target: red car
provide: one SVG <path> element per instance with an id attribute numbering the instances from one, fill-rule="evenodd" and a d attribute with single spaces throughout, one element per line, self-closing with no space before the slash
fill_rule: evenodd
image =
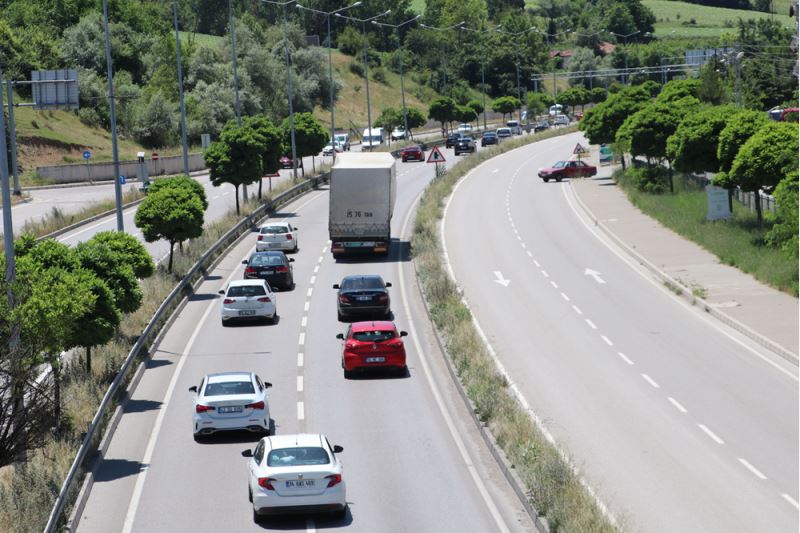
<path id="1" fill-rule="evenodd" d="M 596 175 L 597 168 L 579 160 L 573 161 L 559 161 L 551 167 L 539 169 L 538 176 L 546 183 L 551 179 L 561 182 L 564 178 L 583 177 L 590 177 Z"/>
<path id="2" fill-rule="evenodd" d="M 339 334 L 335 337 L 344 341 L 342 357 L 342 365 L 345 378 L 351 378 L 355 370 L 366 370 L 374 368 L 385 369 L 393 369 L 403 374 L 407 373 L 406 355 L 402 338 L 408 334 L 404 331 L 398 331 L 393 322 L 389 321 L 363 321 L 350 324 L 345 334 Z"/>
<path id="3" fill-rule="evenodd" d="M 417 145 L 411 145 L 404 148 L 401 153 L 402 161 L 406 162 L 410 160 L 414 160 L 422 162 L 425 161 L 425 154 L 421 146 Z"/>
<path id="4" fill-rule="evenodd" d="M 282 156 L 279 161 L 281 168 L 286 169 L 292 169 L 292 161 L 291 157 L 287 156 Z M 297 162 L 297 168 L 302 168 L 302 159 L 298 157 Z"/>

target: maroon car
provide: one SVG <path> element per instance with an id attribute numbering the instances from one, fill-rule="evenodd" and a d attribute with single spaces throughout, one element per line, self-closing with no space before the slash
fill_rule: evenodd
<path id="1" fill-rule="evenodd" d="M 565 178 L 582 177 L 588 177 L 595 176 L 597 172 L 597 168 L 579 160 L 573 161 L 559 161 L 551 167 L 539 169 L 538 176 L 546 183 L 551 179 L 560 182 Z"/>
<path id="2" fill-rule="evenodd" d="M 425 154 L 421 146 L 417 145 L 413 145 L 403 148 L 401 153 L 402 161 L 406 162 L 410 160 L 423 161 L 425 160 Z"/>
<path id="3" fill-rule="evenodd" d="M 282 156 L 279 161 L 281 168 L 286 169 L 292 169 L 292 161 L 291 157 L 287 156 Z M 302 159 L 298 157 L 297 162 L 297 168 L 302 168 Z"/>

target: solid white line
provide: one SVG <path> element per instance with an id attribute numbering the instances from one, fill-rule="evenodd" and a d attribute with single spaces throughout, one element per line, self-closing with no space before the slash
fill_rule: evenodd
<path id="1" fill-rule="evenodd" d="M 581 310 L 575 305 L 573 303 L 572 307 L 575 311 L 577 314 L 581 315 L 583 314 Z"/>
<path id="2" fill-rule="evenodd" d="M 315 275 L 312 275 L 311 279 L 310 277 L 310 284 L 312 285 L 314 284 L 316 280 L 316 276 Z"/>
<path id="3" fill-rule="evenodd" d="M 800 510 L 800 506 L 796 500 L 795 500 L 789 495 L 785 493 L 782 493 L 781 496 L 792 505 L 796 508 Z"/>
<path id="4" fill-rule="evenodd" d="M 589 318 L 585 319 L 586 323 L 593 329 L 597 329 L 597 327 Z"/>
<path id="5" fill-rule="evenodd" d="M 305 333 L 300 333 L 299 335 L 299 339 L 298 344 L 302 346 L 305 342 Z"/>
<path id="6" fill-rule="evenodd" d="M 558 284 L 554 281 L 551 280 L 551 285 L 556 289 L 560 288 L 559 287 Z"/>
<path id="7" fill-rule="evenodd" d="M 303 381 L 303 377 L 304 376 L 301 375 L 297 376 L 297 391 L 302 393 L 304 384 Z"/>
<path id="8" fill-rule="evenodd" d="M 671 397 L 668 397 L 668 401 L 680 411 L 683 413 L 687 413 L 687 409 L 678 402 L 678 401 Z"/>
<path id="9" fill-rule="evenodd" d="M 621 357 L 628 365 L 634 365 L 634 362 L 623 353 L 621 352 L 617 352 L 617 355 Z"/>
<path id="10" fill-rule="evenodd" d="M 757 477 L 764 480 L 768 478 L 762 473 L 746 460 L 742 458 L 738 458 L 738 461 L 754 474 Z"/>
<path id="11" fill-rule="evenodd" d="M 642 373 L 641 375 L 643 379 L 645 379 L 649 384 L 655 388 L 660 388 L 660 384 L 659 386 L 651 377 L 646 374 Z"/>
<path id="12" fill-rule="evenodd" d="M 307 300 L 304 304 L 304 312 L 307 312 L 309 309 L 310 305 L 310 301 Z"/>
<path id="13" fill-rule="evenodd" d="M 307 316 L 303 316 L 301 319 L 301 327 L 305 327 L 307 326 L 307 322 L 308 320 Z"/>
<path id="14" fill-rule="evenodd" d="M 542 275 L 547 278 L 549 277 L 549 275 L 545 270 L 541 270 Z"/>
<path id="15" fill-rule="evenodd" d="M 313 288 L 308 288 L 307 293 L 307 297 L 311 297 L 313 292 Z"/>
<path id="16" fill-rule="evenodd" d="M 605 335 L 601 335 L 602 340 L 608 345 L 611 346 L 613 346 L 613 342 L 606 336 Z"/>
<path id="17" fill-rule="evenodd" d="M 302 401 L 298 401 L 297 404 L 297 416 L 299 421 L 304 419 L 305 418 L 304 413 L 304 404 Z"/>
<path id="18" fill-rule="evenodd" d="M 538 267 L 540 267 L 541 266 L 539 262 L 538 261 L 534 259 L 533 261 L 535 266 Z"/>
<path id="19" fill-rule="evenodd" d="M 570 301 L 570 298 L 563 292 L 560 293 L 563 299 L 568 302 Z"/>
<path id="20" fill-rule="evenodd" d="M 706 426 L 702 424 L 698 423 L 697 426 L 708 436 L 718 444 L 724 444 L 724 441 Z"/>
<path id="21" fill-rule="evenodd" d="M 297 366 L 299 367 L 303 367 L 304 363 L 304 353 L 302 352 L 298 352 L 297 357 Z"/>

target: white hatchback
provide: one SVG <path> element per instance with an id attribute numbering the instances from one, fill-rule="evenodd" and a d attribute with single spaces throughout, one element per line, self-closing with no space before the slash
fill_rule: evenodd
<path id="1" fill-rule="evenodd" d="M 222 325 L 226 326 L 231 320 L 244 319 L 266 319 L 274 323 L 277 316 L 277 310 L 275 296 L 267 282 L 262 279 L 246 279 L 231 281 L 226 290 L 220 290 L 219 294 L 224 296 L 221 303 L 221 317 Z"/>
<path id="2" fill-rule="evenodd" d="M 244 430 L 268 435 L 270 431 L 270 415 L 267 391 L 272 385 L 264 382 L 253 372 L 227 372 L 223 373 L 210 374 L 202 378 L 199 386 L 193 386 L 188 389 L 195 393 L 193 420 L 193 433 L 196 441 L 202 436 L 210 435 L 219 431 Z"/>
<path id="3" fill-rule="evenodd" d="M 341 446 L 331 446 L 327 438 L 322 434 L 273 435 L 262 438 L 253 450 L 244 450 L 241 455 L 248 458 L 248 493 L 253 506 L 253 519 L 258 523 L 263 516 L 271 514 L 333 512 L 343 519 L 347 512 L 346 488 L 342 473 L 342 465 L 337 456 L 343 450 Z"/>
<path id="4" fill-rule="evenodd" d="M 277 250 L 281 250 L 297 252 L 299 246 L 297 233 L 299 229 L 288 223 L 270 223 L 262 225 L 259 230 L 256 246 L 256 251 Z"/>

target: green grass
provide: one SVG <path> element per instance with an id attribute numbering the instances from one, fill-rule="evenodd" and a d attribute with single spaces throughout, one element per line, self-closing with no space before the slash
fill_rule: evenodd
<path id="1" fill-rule="evenodd" d="M 707 204 L 706 193 L 679 176 L 675 177 L 675 194 L 654 195 L 637 191 L 622 172 L 618 171 L 615 178 L 633 203 L 643 212 L 679 234 L 695 242 L 715 255 L 725 264 L 733 266 L 752 275 L 759 280 L 787 293 L 798 296 L 798 257 L 796 253 L 792 256 L 765 244 L 764 238 L 772 223 L 772 218 L 768 213 L 763 225 L 759 226 L 754 213 L 734 200 L 734 217 L 730 220 L 706 221 Z"/>
<path id="2" fill-rule="evenodd" d="M 194 43 L 198 47 L 203 46 L 211 48 L 217 47 L 222 40 L 226 39 L 226 37 L 212 35 L 199 33 L 181 31 L 180 34 L 181 43 L 183 44 L 190 41 Z"/>
<path id="3" fill-rule="evenodd" d="M 738 19 L 752 19 L 767 18 L 774 16 L 763 12 L 712 7 L 684 2 L 667 0 L 643 0 L 643 4 L 652 10 L 656 17 L 655 29 L 654 34 L 659 38 L 680 37 L 717 37 L 725 33 L 736 34 L 736 26 Z M 775 2 L 776 13 L 773 18 L 789 28 L 795 27 L 795 20 L 788 16 L 788 0 Z M 688 23 L 694 18 L 695 24 Z"/>

